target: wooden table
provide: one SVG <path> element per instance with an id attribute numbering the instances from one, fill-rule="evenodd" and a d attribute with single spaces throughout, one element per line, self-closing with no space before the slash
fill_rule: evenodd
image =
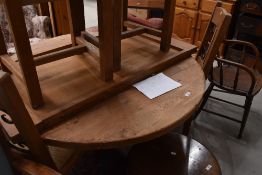
<path id="1" fill-rule="evenodd" d="M 51 145 L 79 149 L 95 149 L 116 148 L 133 144 L 153 139 L 170 131 L 182 123 L 192 115 L 192 113 L 198 105 L 204 93 L 205 87 L 205 80 L 203 72 L 201 68 L 195 60 L 195 59 L 191 57 L 172 67 L 164 71 L 164 73 L 173 79 L 180 82 L 183 86 L 175 90 L 169 92 L 155 99 L 151 100 L 146 97 L 133 87 L 97 105 L 79 114 L 75 117 L 50 130 L 42 135 L 46 143 Z M 191 92 L 190 96 L 185 96 L 186 92 Z"/>
<path id="2" fill-rule="evenodd" d="M 88 47 L 89 52 L 84 54 L 78 55 L 49 64 L 38 67 L 37 71 L 46 103 L 44 107 L 36 110 L 32 108 L 26 93 L 26 89 L 20 84 L 23 83 L 13 75 L 16 85 L 30 115 L 39 132 L 47 144 L 57 146 L 73 148 L 90 149 L 113 148 L 132 144 L 151 139 L 161 135 L 181 124 L 191 115 L 200 101 L 204 92 L 205 86 L 205 80 L 202 69 L 194 59 L 188 57 L 196 51 L 196 47 L 192 45 L 176 40 L 172 40 L 172 46 L 169 52 L 165 53 L 159 51 L 159 47 L 158 42 L 153 39 L 149 40 L 145 38 L 147 36 L 137 36 L 123 41 L 122 56 L 122 68 L 120 72 L 114 73 L 114 82 L 104 82 L 97 76 L 98 72 L 97 50 L 92 46 Z M 182 83 L 182 87 L 165 94 L 153 100 L 150 100 L 137 90 L 130 85 L 151 75 L 163 71 L 163 69 L 165 74 Z M 14 125 L 3 122 L 4 127 L 11 139 L 15 142 L 22 139 Z M 186 92 L 190 92 L 192 95 L 188 97 L 184 96 Z"/>

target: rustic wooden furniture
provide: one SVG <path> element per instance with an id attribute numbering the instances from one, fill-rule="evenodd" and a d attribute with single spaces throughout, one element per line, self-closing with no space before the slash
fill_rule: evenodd
<path id="1" fill-rule="evenodd" d="M 257 47 L 261 54 L 262 52 L 262 19 L 261 21 L 262 13 L 262 1 L 258 0 L 239 0 L 237 4 L 236 5 L 236 10 L 234 11 L 233 18 L 232 26 L 230 31 L 230 35 L 227 39 L 232 39 L 241 40 L 253 43 Z M 260 60 L 258 63 L 257 68 L 261 74 L 262 72 L 262 58 L 260 54 Z M 238 50 L 233 48 L 233 53 L 232 50 L 228 50 L 227 54 L 233 54 Z"/>
<path id="2" fill-rule="evenodd" d="M 10 172 L 15 174 L 30 175 L 61 175 L 61 174 L 50 168 L 44 165 L 30 160 L 25 158 L 20 154 L 11 149 L 10 144 L 5 138 L 4 130 L 3 129 L 1 123 L 0 126 L 0 145 L 1 149 L 0 150 L 3 151 L 4 149 L 5 156 L 7 161 L 9 162 Z M 5 168 L 8 169 L 8 167 Z"/>
<path id="3" fill-rule="evenodd" d="M 147 98 L 133 87 L 92 107 L 88 108 L 77 114 L 71 114 L 71 118 L 43 130 L 38 127 L 38 133 L 45 144 L 54 146 L 65 147 L 75 149 L 90 149 L 113 148 L 125 146 L 148 140 L 159 136 L 171 130 L 175 127 L 181 124 L 190 117 L 195 110 L 202 98 L 205 88 L 205 78 L 202 70 L 194 58 L 188 58 L 164 71 L 164 73 L 173 79 L 179 81 L 183 86 L 175 90 L 165 94 L 153 100 Z M 22 134 L 18 132 L 14 125 L 1 121 L 8 135 L 13 142 L 20 143 Z M 185 92 L 192 92 L 190 97 L 185 96 Z M 36 116 L 31 116 L 35 123 Z M 12 93 L 9 88 L 8 92 Z"/>
<path id="4" fill-rule="evenodd" d="M 22 139 L 18 142 L 13 142 L 12 143 L 7 133 L 5 136 L 6 142 L 9 141 L 17 150 L 21 150 L 30 156 L 35 160 L 41 163 L 53 168 L 58 169 L 62 172 L 66 172 L 71 164 L 75 161 L 78 155 L 76 151 L 54 147 L 48 147 L 48 144 L 45 144 L 33 122 L 23 103 L 21 98 L 11 78 L 8 74 L 1 71 L 0 74 L 0 92 L 1 100 L 0 104 L 1 114 L 1 123 L 8 123 L 14 125 L 17 129 Z M 1 124 L 1 131 L 5 132 L 2 128 Z M 17 146 L 22 144 L 27 146 Z"/>
<path id="5" fill-rule="evenodd" d="M 174 15 L 174 25 L 172 33 L 173 37 L 177 39 L 191 43 L 200 46 L 202 40 L 205 33 L 206 28 L 210 19 L 216 4 L 216 0 L 176 0 L 176 4 L 174 10 L 175 10 Z M 128 11 L 136 16 L 144 18 L 148 18 L 148 12 L 143 8 L 147 7 L 160 9 L 164 7 L 164 0 L 128 0 L 129 6 L 133 8 Z M 58 34 L 68 34 L 69 29 L 66 28 L 68 25 L 66 6 L 63 0 L 57 0 L 57 6 L 55 3 L 53 12 L 56 17 L 56 22 Z M 236 6 L 237 0 L 223 0 L 222 5 L 228 12 L 233 13 L 237 7 Z"/>
<path id="6" fill-rule="evenodd" d="M 173 36 L 178 39 L 191 43 L 193 43 L 199 47 L 200 46 L 204 36 L 208 24 L 212 16 L 212 12 L 213 12 L 217 2 L 216 0 L 188 0 L 190 1 L 182 0 L 177 0 L 174 21 L 174 26 L 178 26 L 173 28 Z M 222 5 L 222 7 L 228 11 L 230 14 L 234 11 L 235 4 L 235 0 L 227 0 L 225 1 L 221 1 Z"/>
<path id="7" fill-rule="evenodd" d="M 238 46 L 239 50 L 241 48 L 240 54 L 232 56 L 224 55 L 215 59 L 218 63 L 218 66 L 213 68 L 209 77 L 210 84 L 206 92 L 203 100 L 199 109 L 231 120 L 242 124 L 237 138 L 241 138 L 243 134 L 244 128 L 246 124 L 252 101 L 255 95 L 259 92 L 262 87 L 262 77 L 256 69 L 257 64 L 259 60 L 259 52 L 257 48 L 251 43 L 243 41 L 235 40 L 226 40 L 223 44 L 231 46 Z M 240 120 L 212 111 L 203 108 L 209 97 L 215 100 L 221 101 L 244 109 L 243 118 Z M 244 106 L 230 102 L 226 101 L 222 99 L 210 96 L 211 93 L 214 87 L 220 88 L 214 90 L 227 93 L 243 96 L 246 98 Z M 252 50 L 254 55 L 256 56 L 255 59 L 250 58 L 248 51 Z"/>
<path id="8" fill-rule="evenodd" d="M 68 9 L 69 23 L 71 35 L 72 45 L 63 45 L 63 47 L 57 47 L 46 46 L 45 51 L 36 55 L 30 46 L 26 32 L 26 27 L 22 15 L 22 10 L 21 9 L 23 5 L 39 3 L 44 1 L 27 1 L 17 2 L 13 0 L 10 1 L 3 1 L 5 7 L 9 18 L 9 22 L 15 43 L 19 65 L 10 58 L 6 53 L 4 45 L 1 54 L 1 60 L 3 69 L 13 73 L 24 82 L 33 108 L 38 108 L 44 104 L 44 98 L 40 86 L 39 78 L 37 72 L 36 66 L 40 66 L 75 55 L 81 55 L 88 51 L 90 43 L 99 48 L 99 59 L 98 59 L 100 75 L 103 80 L 108 81 L 113 81 L 113 71 L 119 71 L 121 67 L 121 40 L 145 33 L 161 37 L 160 46 L 160 51 L 168 52 L 170 48 L 173 22 L 173 12 L 174 0 L 166 1 L 164 8 L 165 14 L 162 31 L 153 29 L 132 23 L 131 25 L 128 21 L 122 21 L 122 9 L 127 10 L 127 1 L 116 3 L 112 0 L 108 1 L 98 1 L 98 9 L 99 37 L 94 37 L 85 31 L 84 6 L 82 0 L 74 1 L 68 0 Z M 138 27 L 133 30 L 122 32 L 122 24 L 132 26 Z M 50 2 L 47 0 L 43 2 Z"/>
<path id="9" fill-rule="evenodd" d="M 201 66 L 204 72 L 206 80 L 208 77 L 209 73 L 212 69 L 213 65 L 213 63 L 219 51 L 219 46 L 220 48 L 221 44 L 226 37 L 227 32 L 230 24 L 231 19 L 231 15 L 224 9 L 221 6 L 223 5 L 219 2 L 218 2 L 211 19 L 207 27 L 207 29 L 203 40 L 196 56 L 196 59 Z M 197 115 L 193 115 L 191 119 L 186 122 L 184 126 L 184 134 L 188 134 L 190 129 L 190 126 L 192 121 L 195 117 Z"/>
<path id="10" fill-rule="evenodd" d="M 168 175 L 186 175 L 222 175 L 221 170 L 217 160 L 211 152 L 201 144 L 194 140 L 185 136 L 174 133 L 170 133 L 155 140 L 148 142 L 136 145 L 130 151 L 128 156 L 128 160 L 127 175 L 157 175 L 161 174 Z"/>
<path id="11" fill-rule="evenodd" d="M 101 72 L 108 77 L 107 71 L 101 71 L 101 66 L 110 66 L 110 63 L 106 64 L 101 57 L 101 49 L 103 50 L 104 56 L 104 61 L 113 61 L 112 51 L 113 34 L 109 36 L 108 27 L 99 27 L 107 30 L 100 32 L 99 39 L 103 41 L 102 33 L 105 33 L 107 43 L 99 44 L 99 49 L 92 44 L 86 41 L 83 37 L 90 36 L 85 32 L 81 32 L 82 28 L 76 23 L 82 20 L 75 22 L 71 19 L 80 19 L 77 12 L 81 12 L 81 8 L 74 8 L 83 5 L 79 0 L 80 5 L 74 1 L 70 7 L 72 35 L 66 35 L 57 37 L 40 42 L 32 46 L 33 55 L 39 55 L 31 60 L 34 64 L 39 65 L 35 71 L 39 80 L 38 84 L 41 84 L 41 91 L 42 97 L 45 102 L 44 106 L 35 110 L 31 105 L 32 100 L 28 99 L 27 94 L 28 87 L 24 85 L 23 79 L 19 63 L 14 61 L 6 54 L 1 55 L 1 60 L 6 69 L 12 71 L 12 77 L 22 97 L 26 107 L 34 123 L 38 129 L 42 131 L 47 129 L 59 122 L 71 117 L 75 113 L 79 112 L 103 100 L 128 88 L 134 83 L 139 81 L 153 74 L 160 72 L 186 58 L 196 51 L 196 47 L 176 40 L 173 41 L 168 52 L 163 52 L 159 50 L 160 37 L 154 38 L 148 35 L 129 37 L 134 35 L 136 30 L 122 32 L 121 36 L 128 37 L 122 41 L 121 57 L 122 61 L 122 69 L 111 75 L 115 77 L 112 81 L 107 82 L 101 79 Z M 22 55 L 25 62 L 28 66 L 28 55 Z M 92 37 L 95 45 L 98 38 Z M 27 47 L 19 47 L 23 52 Z M 72 43 L 79 44 L 72 47 Z M 23 36 L 25 43 L 28 41 Z M 23 21 L 21 19 L 16 25 Z M 113 48 L 118 48 L 115 44 Z M 50 62 L 51 60 L 52 64 L 45 64 Z M 105 5 L 107 8 L 112 6 Z M 34 77 L 30 74 L 29 78 Z M 18 57 L 21 56 L 18 51 Z M 107 19 L 103 21 L 109 22 Z M 113 30 L 117 27 L 112 27 Z M 102 1 L 107 3 L 109 1 Z M 19 42 L 21 46 L 22 42 Z"/>
<path id="12" fill-rule="evenodd" d="M 173 37 L 177 39 L 191 43 L 193 43 L 199 47 L 203 39 L 206 29 L 215 7 L 217 2 L 216 0 L 176 0 L 175 12 L 174 17 Z M 142 11 L 145 7 L 156 8 L 163 8 L 164 0 L 129 0 L 129 6 L 137 9 L 130 12 L 136 16 L 140 16 L 142 17 L 147 16 L 147 13 Z M 230 13 L 234 13 L 236 0 L 224 0 L 226 1 L 221 1 L 222 7 Z"/>
<path id="13" fill-rule="evenodd" d="M 223 5 L 219 2 L 218 2 L 216 7 L 213 12 L 211 19 L 208 25 L 204 36 L 197 54 L 196 57 L 197 61 L 199 62 L 202 67 L 206 77 L 206 79 L 213 65 L 213 62 L 219 50 L 219 48 L 221 44 L 226 37 L 227 32 L 230 24 L 231 19 L 231 15 L 224 9 L 221 6 Z"/>

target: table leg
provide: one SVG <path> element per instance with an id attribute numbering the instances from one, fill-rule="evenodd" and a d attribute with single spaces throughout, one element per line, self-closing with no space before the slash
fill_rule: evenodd
<path id="1" fill-rule="evenodd" d="M 76 37 L 81 35 L 81 32 L 84 31 L 85 31 L 85 22 L 84 9 L 84 5 L 83 0 L 67 0 L 67 6 L 69 22 L 70 32 L 71 32 L 72 44 L 74 47 L 76 44 Z"/>
<path id="2" fill-rule="evenodd" d="M 160 48 L 160 50 L 165 52 L 169 51 L 170 47 L 172 34 L 174 19 L 175 4 L 175 0 L 165 0 L 164 11 L 163 23 L 162 32 Z"/>
<path id="3" fill-rule="evenodd" d="M 114 45 L 115 47 L 114 40 L 114 35 L 115 37 L 114 28 L 114 13 L 113 4 L 114 0 L 97 0 L 98 16 L 99 39 L 100 60 L 100 66 L 101 76 L 103 80 L 108 81 L 112 81 L 113 79 L 114 59 Z"/>
<path id="4" fill-rule="evenodd" d="M 33 108 L 41 107 L 44 104 L 41 90 L 36 69 L 34 62 L 31 48 L 26 28 L 26 26 L 22 9 L 22 7 L 18 1 L 14 0 L 4 0 L 4 4 L 7 12 L 8 20 L 15 45 L 17 55 L 21 69 L 26 86 L 27 91 L 29 95 L 31 104 L 32 104 Z"/>
<path id="5" fill-rule="evenodd" d="M 121 68 L 121 34 L 123 25 L 122 24 L 122 16 L 123 0 L 114 0 L 114 6 L 113 4 L 114 10 L 114 39 L 113 37 L 114 43 L 114 71 L 119 71 Z"/>

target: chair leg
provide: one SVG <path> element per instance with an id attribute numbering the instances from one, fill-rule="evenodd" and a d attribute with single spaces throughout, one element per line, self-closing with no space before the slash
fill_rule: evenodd
<path id="1" fill-rule="evenodd" d="M 197 110 L 195 114 L 194 115 L 193 120 L 195 120 L 196 119 L 198 115 L 201 111 L 205 105 L 208 99 L 208 98 L 210 95 L 214 87 L 215 86 L 211 83 L 207 89 L 205 93 L 202 101 L 199 108 Z"/>
<path id="2" fill-rule="evenodd" d="M 194 114 L 193 116 L 184 122 L 182 134 L 186 136 L 188 136 L 190 132 L 191 126 L 193 119 Z"/>
<path id="3" fill-rule="evenodd" d="M 190 128 L 193 120 L 195 120 L 198 115 L 201 111 L 205 105 L 208 99 L 208 98 L 212 91 L 214 87 L 215 86 L 211 83 L 205 93 L 202 101 L 199 108 L 197 110 L 192 116 L 193 117 L 191 117 L 186 121 L 185 122 L 183 126 L 183 135 L 188 135 L 190 132 Z"/>
<path id="4" fill-rule="evenodd" d="M 245 103 L 245 108 L 241 124 L 241 127 L 239 132 L 238 139 L 241 139 L 243 134 L 243 133 L 247 120 L 249 114 L 253 99 L 253 97 L 247 97 Z"/>

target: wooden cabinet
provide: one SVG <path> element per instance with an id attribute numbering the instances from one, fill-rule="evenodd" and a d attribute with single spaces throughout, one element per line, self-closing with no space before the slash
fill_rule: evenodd
<path id="1" fill-rule="evenodd" d="M 164 6 L 164 4 L 165 0 L 128 0 L 128 4 L 131 8 L 133 6 L 142 8 L 144 7 L 159 8 L 159 7 L 163 8 Z"/>
<path id="2" fill-rule="evenodd" d="M 204 12 L 199 12 L 197 26 L 195 31 L 194 44 L 198 46 L 200 46 L 202 40 L 206 30 L 208 24 L 211 17 L 211 14 L 203 13 Z"/>
<path id="3" fill-rule="evenodd" d="M 203 12 L 212 14 L 213 11 L 215 7 L 216 3 L 216 1 L 214 0 L 201 0 L 200 7 L 201 12 Z M 222 2 L 222 7 L 226 10 L 231 13 L 233 9 L 234 5 L 234 3 L 230 2 Z"/>
<path id="4" fill-rule="evenodd" d="M 176 6 L 184 8 L 194 9 L 197 10 L 199 6 L 199 0 L 176 0 Z"/>
<path id="5" fill-rule="evenodd" d="M 173 36 L 178 39 L 192 43 L 198 46 L 200 46 L 202 40 L 207 26 L 212 14 L 216 4 L 216 0 L 177 0 L 176 3 L 176 10 L 174 19 L 174 23 Z M 235 1 L 237 0 L 224 0 L 222 3 L 222 7 L 226 9 L 228 12 L 232 13 L 234 9 Z"/>
<path id="6" fill-rule="evenodd" d="M 196 11 L 182 8 L 178 7 L 176 7 L 175 12 L 174 24 L 173 33 L 173 37 L 177 38 L 184 41 L 191 43 L 193 43 L 194 39 L 194 36 L 196 25 L 198 13 Z"/>
<path id="7" fill-rule="evenodd" d="M 143 9 L 139 9 L 129 8 L 128 11 L 128 13 L 136 16 L 143 19 L 147 19 L 148 15 L 148 10 Z"/>

